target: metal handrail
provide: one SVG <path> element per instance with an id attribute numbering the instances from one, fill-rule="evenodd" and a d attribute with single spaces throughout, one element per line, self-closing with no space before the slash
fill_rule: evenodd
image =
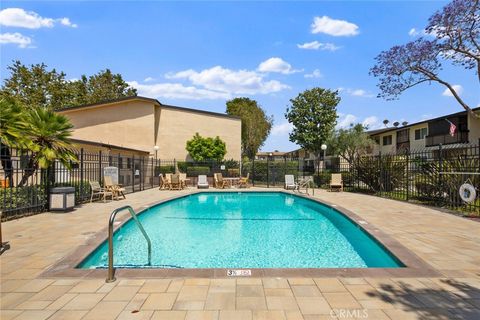
<path id="1" fill-rule="evenodd" d="M 131 216 L 142 233 L 146 240 L 148 245 L 148 265 L 151 265 L 151 242 L 149 237 L 145 231 L 136 214 L 132 207 L 127 205 L 116 209 L 112 212 L 109 219 L 108 230 L 108 242 L 109 246 L 108 257 L 108 276 L 106 280 L 107 283 L 113 282 L 117 279 L 114 277 L 113 258 L 113 226 L 115 218 L 117 213 L 124 210 L 128 210 Z"/>

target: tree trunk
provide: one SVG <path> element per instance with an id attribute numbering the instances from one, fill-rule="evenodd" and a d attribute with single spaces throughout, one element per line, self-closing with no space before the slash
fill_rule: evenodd
<path id="1" fill-rule="evenodd" d="M 35 162 L 35 157 L 34 155 L 29 159 L 27 167 L 24 171 L 24 173 L 21 180 L 18 185 L 18 187 L 22 187 L 27 183 L 29 178 L 36 172 L 38 166 Z"/>
<path id="2" fill-rule="evenodd" d="M 1 164 L 5 174 L 5 178 L 9 179 L 8 180 L 8 185 L 12 186 L 13 180 L 13 170 L 11 156 L 10 148 L 6 145 L 2 143 L 0 145 L 0 154 Z"/>

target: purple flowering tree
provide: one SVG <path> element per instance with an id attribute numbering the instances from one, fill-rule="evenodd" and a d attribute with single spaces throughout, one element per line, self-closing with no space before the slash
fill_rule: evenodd
<path id="1" fill-rule="evenodd" d="M 389 100 L 397 98 L 402 92 L 412 87 L 425 82 L 436 82 L 446 87 L 462 107 L 473 114 L 472 109 L 460 96 L 451 83 L 441 77 L 442 63 L 448 62 L 469 70 L 475 69 L 480 84 L 480 7 L 479 0 L 454 0 L 441 10 L 432 15 L 425 30 L 426 35 L 434 36 L 432 40 L 423 37 L 403 45 L 395 46 L 388 50 L 381 52 L 375 59 L 377 64 L 370 70 L 370 74 L 380 79 L 378 85 L 380 92 L 378 96 Z"/>

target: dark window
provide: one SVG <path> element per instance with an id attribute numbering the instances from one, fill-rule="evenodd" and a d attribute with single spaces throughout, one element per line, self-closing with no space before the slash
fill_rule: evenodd
<path id="1" fill-rule="evenodd" d="M 409 129 L 402 129 L 397 132 L 397 144 L 407 142 L 409 141 Z"/>
<path id="2" fill-rule="evenodd" d="M 383 143 L 384 147 L 386 145 L 391 145 L 392 143 L 392 135 L 387 135 L 389 136 L 384 136 L 383 139 Z"/>
<path id="3" fill-rule="evenodd" d="M 127 158 L 127 169 L 131 169 L 131 164 L 132 166 L 131 159 L 131 158 Z"/>
<path id="4" fill-rule="evenodd" d="M 376 144 L 380 144 L 380 137 L 377 136 L 372 139 L 374 140 Z"/>
<path id="5" fill-rule="evenodd" d="M 428 129 L 426 128 L 422 128 L 420 129 L 416 129 L 415 132 L 415 140 L 420 140 L 424 139 L 427 135 L 428 133 Z"/>
<path id="6" fill-rule="evenodd" d="M 122 169 L 123 167 L 123 159 L 122 157 L 118 157 L 118 165 L 119 169 Z"/>

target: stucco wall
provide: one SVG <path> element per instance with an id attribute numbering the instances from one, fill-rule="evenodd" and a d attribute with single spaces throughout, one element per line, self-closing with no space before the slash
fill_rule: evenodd
<path id="1" fill-rule="evenodd" d="M 421 129 L 423 128 L 427 128 L 427 136 L 428 134 L 428 124 L 426 123 L 421 123 L 423 124 L 414 125 L 410 127 L 410 131 L 409 135 L 410 141 L 410 150 L 413 151 L 417 150 L 424 149 L 426 145 L 426 139 L 424 138 L 419 140 L 415 140 L 415 130 Z"/>
<path id="2" fill-rule="evenodd" d="M 476 118 L 469 114 L 468 117 L 469 138 L 469 143 L 475 144 L 479 144 L 480 134 L 480 119 Z"/>
<path id="3" fill-rule="evenodd" d="M 74 126 L 74 130 L 72 138 L 105 143 L 129 148 L 152 152 L 154 144 L 154 104 L 149 102 L 141 101 L 129 101 L 100 107 L 90 108 L 82 108 L 69 111 L 64 113 L 70 120 Z"/>
<path id="4" fill-rule="evenodd" d="M 185 109 L 160 106 L 153 102 L 140 100 L 124 101 L 107 105 L 75 109 L 61 112 L 70 119 L 74 127 L 72 138 L 82 140 L 98 142 L 144 151 L 154 155 L 154 145 L 159 146 L 158 157 L 164 159 L 175 159 L 182 160 L 187 159 L 186 142 L 192 138 L 196 132 L 203 136 L 213 137 L 218 136 L 226 143 L 227 149 L 226 159 L 241 160 L 241 120 Z M 99 150 L 92 146 L 91 150 Z"/>
<path id="5" fill-rule="evenodd" d="M 161 106 L 159 128 L 157 138 L 157 144 L 160 148 L 158 153 L 158 157 L 164 159 L 179 159 L 183 160 L 188 158 L 187 153 L 185 149 L 187 141 L 191 139 L 198 132 L 201 136 L 208 137 L 213 137 L 218 136 L 226 143 L 227 151 L 225 159 L 231 159 L 240 160 L 241 156 L 241 121 L 236 119 L 175 109 Z"/>

